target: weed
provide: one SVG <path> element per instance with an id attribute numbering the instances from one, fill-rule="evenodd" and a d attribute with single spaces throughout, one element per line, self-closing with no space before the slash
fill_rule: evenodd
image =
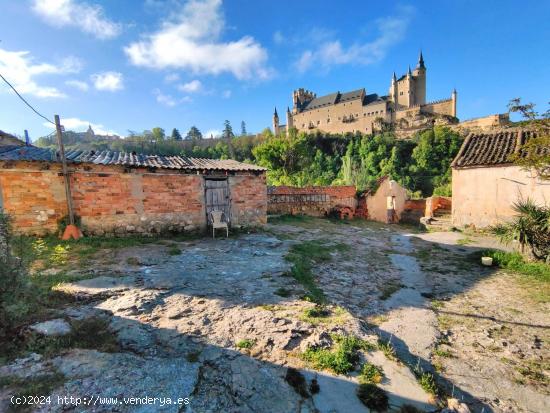
<path id="1" fill-rule="evenodd" d="M 128 257 L 127 260 L 127 264 L 129 265 L 136 266 L 140 265 L 140 262 L 138 258 L 134 257 Z"/>
<path id="2" fill-rule="evenodd" d="M 242 339 L 236 343 L 237 348 L 244 349 L 250 349 L 255 345 L 256 341 L 257 340 L 249 339 Z"/>
<path id="3" fill-rule="evenodd" d="M 274 294 L 284 298 L 289 297 L 291 296 L 292 292 L 292 291 L 283 287 L 281 287 L 276 290 L 275 290 Z"/>
<path id="4" fill-rule="evenodd" d="M 368 342 L 352 336 L 343 336 L 334 334 L 330 336 L 336 344 L 331 349 L 319 348 L 309 348 L 302 354 L 302 358 L 310 363 L 313 368 L 321 370 L 330 370 L 337 374 L 346 374 L 353 370 L 359 359 L 358 350 L 362 349 L 365 350 L 371 348 Z"/>
<path id="5" fill-rule="evenodd" d="M 307 322 L 314 325 L 325 324 L 323 325 L 336 324 L 340 324 L 344 322 L 348 315 L 348 314 L 343 308 L 339 307 L 331 308 L 321 305 L 316 305 L 315 307 L 309 308 L 304 310 L 302 314 L 299 318 L 303 321 Z"/>
<path id="6" fill-rule="evenodd" d="M 284 308 L 281 306 L 270 304 L 265 304 L 258 306 L 263 309 L 263 310 L 275 312 L 276 311 L 281 310 Z"/>
<path id="7" fill-rule="evenodd" d="M 540 262 L 526 262 L 521 254 L 494 250 L 489 250 L 474 254 L 474 258 L 479 262 L 481 256 L 493 257 L 493 264 L 505 269 L 507 269 L 526 276 L 532 277 L 544 282 L 550 282 L 550 265 Z"/>
<path id="8" fill-rule="evenodd" d="M 171 246 L 167 251 L 168 255 L 173 255 L 171 256 L 180 255 L 181 253 L 181 249 L 175 246 Z"/>
<path id="9" fill-rule="evenodd" d="M 456 245 L 466 245 L 470 244 L 474 242 L 475 241 L 467 237 L 464 238 L 458 239 L 456 243 L 458 244 Z"/>
<path id="10" fill-rule="evenodd" d="M 444 307 L 444 302 L 440 300 L 432 300 L 431 302 L 431 306 L 433 310 L 438 310 Z"/>
<path id="11" fill-rule="evenodd" d="M 390 341 L 386 342 L 385 342 L 380 339 L 378 341 L 378 349 L 383 352 L 383 353 L 387 359 L 392 360 L 397 360 L 397 356 L 394 348 Z"/>
<path id="12" fill-rule="evenodd" d="M 400 290 L 400 289 L 404 287 L 404 285 L 398 282 L 394 281 L 388 281 L 383 285 L 381 289 L 381 293 L 379 297 L 382 301 L 387 299 L 396 292 Z"/>
<path id="13" fill-rule="evenodd" d="M 382 368 L 373 364 L 367 362 L 362 366 L 359 378 L 360 383 L 371 383 L 376 384 L 381 382 L 384 376 Z"/>
<path id="14" fill-rule="evenodd" d="M 454 357 L 453 353 L 449 350 L 441 348 L 442 347 L 437 347 L 434 351 L 434 355 L 445 358 L 452 358 Z"/>
<path id="15" fill-rule="evenodd" d="M 296 369 L 291 367 L 289 367 L 286 374 L 285 379 L 294 389 L 299 395 L 305 398 L 309 397 L 310 395 L 307 388 L 307 383 L 305 378 L 303 374 Z"/>
<path id="16" fill-rule="evenodd" d="M 120 348 L 115 335 L 110 331 L 108 323 L 105 319 L 97 317 L 92 317 L 79 320 L 74 320 L 71 324 L 71 331 L 68 335 L 59 337 L 51 336 L 43 336 L 39 334 L 33 334 L 27 337 L 26 346 L 27 351 L 39 353 L 48 357 L 53 356 L 65 349 L 71 348 L 94 349 L 103 352 L 118 352 Z"/>
<path id="17" fill-rule="evenodd" d="M 389 406 L 389 400 L 387 395 L 385 391 L 381 389 L 374 384 L 371 383 L 359 384 L 356 392 L 357 396 L 362 403 L 370 409 L 378 412 L 382 412 L 387 410 Z"/>
<path id="18" fill-rule="evenodd" d="M 0 381 L 0 388 L 6 386 L 13 388 L 13 395 L 20 398 L 31 397 L 42 397 L 50 395 L 53 390 L 63 385 L 66 379 L 64 375 L 56 371 L 55 373 L 33 376 L 24 379 L 16 377 L 3 377 Z M 8 411 L 22 411 L 33 406 L 27 405 L 12 405 L 8 407 Z"/>

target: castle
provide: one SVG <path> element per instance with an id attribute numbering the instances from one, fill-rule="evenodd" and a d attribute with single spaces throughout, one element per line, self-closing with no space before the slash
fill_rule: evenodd
<path id="1" fill-rule="evenodd" d="M 437 122 L 450 123 L 456 121 L 456 109 L 457 93 L 454 89 L 450 98 L 426 103 L 426 67 L 421 51 L 416 68 L 412 72 L 409 66 L 409 70 L 398 79 L 394 72 L 387 97 L 376 94 L 367 94 L 364 88 L 344 93 L 338 92 L 319 97 L 315 93 L 301 88 L 293 92 L 293 104 L 292 111 L 288 107 L 286 114 L 286 125 L 280 124 L 276 107 L 273 116 L 273 130 L 276 135 L 294 128 L 299 131 L 313 131 L 317 130 L 329 133 L 343 133 L 352 132 L 371 133 L 388 125 L 397 130 L 414 130 Z"/>

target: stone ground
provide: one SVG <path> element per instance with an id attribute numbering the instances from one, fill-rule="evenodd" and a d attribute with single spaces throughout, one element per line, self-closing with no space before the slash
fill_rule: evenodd
<path id="1" fill-rule="evenodd" d="M 394 346 L 398 359 L 387 358 L 381 350 L 362 351 L 361 358 L 382 367 L 385 376 L 380 385 L 389 395 L 391 408 L 396 411 L 406 403 L 424 411 L 439 411 L 446 397 L 436 399 L 419 385 L 412 370 L 435 373 L 441 392 L 466 402 L 473 412 L 547 412 L 550 404 L 549 365 L 549 304 L 537 299 L 537 286 L 512 274 L 482 267 L 468 260 L 468 254 L 480 247 L 495 246 L 493 239 L 454 233 L 412 233 L 406 228 L 359 221 L 339 222 L 315 219 L 270 223 L 263 232 L 225 239 L 170 242 L 100 252 L 86 270 L 94 272 L 94 278 L 58 287 L 63 292 L 78 297 L 80 305 L 62 311 L 54 318 L 75 321 L 97 316 L 106 320 L 121 349 L 108 353 L 95 350 L 71 349 L 49 357 L 33 354 L 0 368 L 0 375 L 27 379 L 51 372 L 63 373 L 65 379 L 52 396 L 151 397 L 189 398 L 188 405 L 111 406 L 102 404 L 75 407 L 73 411 L 260 412 L 369 412 L 356 397 L 357 372 L 345 376 L 312 370 L 298 355 L 310 345 L 318 343 L 329 333 L 352 335 L 374 343 L 379 339 Z M 303 317 L 303 311 L 315 305 L 302 299 L 304 288 L 288 275 L 290 267 L 284 257 L 293 244 L 315 239 L 335 247 L 331 260 L 315 266 L 314 275 L 337 316 L 320 322 Z M 284 380 L 288 366 L 300 369 L 308 380 L 317 379 L 321 392 L 304 399 Z M 7 407 L 9 388 L 0 391 L 0 410 Z M 66 411 L 67 407 L 53 403 L 40 411 Z M 167 247 L 177 247 L 182 253 L 167 255 Z M 248 349 L 236 344 L 246 342 Z"/>

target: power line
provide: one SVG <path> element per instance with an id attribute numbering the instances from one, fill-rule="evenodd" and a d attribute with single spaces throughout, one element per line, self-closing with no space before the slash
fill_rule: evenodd
<path id="1" fill-rule="evenodd" d="M 55 123 L 37 111 L 30 103 L 26 101 L 9 81 L 1 74 L 0 73 L 0 77 L 16 94 L 29 108 L 39 116 L 41 117 L 50 123 L 55 125 Z"/>

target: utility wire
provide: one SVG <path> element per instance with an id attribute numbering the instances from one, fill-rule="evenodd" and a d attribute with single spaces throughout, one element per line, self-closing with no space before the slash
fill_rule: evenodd
<path id="1" fill-rule="evenodd" d="M 55 125 L 55 123 L 37 111 L 30 103 L 26 101 L 9 81 L 1 74 L 0 73 L 0 77 L 16 94 L 29 108 L 39 116 L 44 119 L 50 123 Z"/>

